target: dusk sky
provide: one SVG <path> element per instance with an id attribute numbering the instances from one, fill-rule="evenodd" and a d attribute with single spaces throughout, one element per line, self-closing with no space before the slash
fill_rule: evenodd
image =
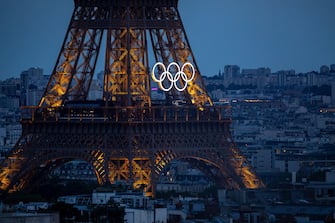
<path id="1" fill-rule="evenodd" d="M 269 67 L 274 71 L 285 69 L 294 69 L 298 72 L 318 71 L 321 65 L 335 64 L 335 0 L 179 0 L 179 9 L 183 22 L 200 70 L 203 75 L 213 76 L 227 64 L 236 64 L 243 68 Z M 73 0 L 0 0 L 0 80 L 13 76 L 18 77 L 22 71 L 32 67 L 42 67 L 45 74 L 51 74 L 67 29 L 73 9 Z M 103 69 L 103 61 L 100 57 L 96 73 Z M 104 49 L 102 49 L 101 58 L 104 54 Z"/>

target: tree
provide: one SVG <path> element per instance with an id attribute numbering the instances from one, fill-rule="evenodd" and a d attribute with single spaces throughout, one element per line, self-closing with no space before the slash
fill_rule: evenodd
<path id="1" fill-rule="evenodd" d="M 76 208 L 73 207 L 73 205 L 64 203 L 65 202 L 56 202 L 51 208 L 51 210 L 59 212 L 60 220 L 61 223 L 66 223 L 68 219 L 73 219 L 73 220 L 81 218 L 80 217 L 80 211 Z"/>

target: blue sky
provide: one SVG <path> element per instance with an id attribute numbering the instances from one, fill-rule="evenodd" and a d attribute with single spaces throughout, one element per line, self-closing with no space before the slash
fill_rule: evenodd
<path id="1" fill-rule="evenodd" d="M 183 22 L 200 70 L 203 75 L 214 75 L 227 64 L 236 64 L 243 68 L 269 67 L 274 71 L 285 69 L 294 69 L 298 72 L 305 72 L 313 70 L 318 70 L 321 65 L 335 64 L 335 0 L 330 0 L 179 0 L 179 8 Z M 8 1 L 0 0 L 0 80 L 12 76 L 18 76 L 22 71 L 32 67 L 42 67 L 45 74 L 50 74 L 55 64 L 73 9 L 73 0 L 14 0 Z M 97 71 L 103 70 L 103 61 L 99 61 Z"/>

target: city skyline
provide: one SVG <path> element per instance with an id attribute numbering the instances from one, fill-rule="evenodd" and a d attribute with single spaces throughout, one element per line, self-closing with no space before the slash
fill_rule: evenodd
<path id="1" fill-rule="evenodd" d="M 227 64 L 236 64 L 243 68 L 269 67 L 274 71 L 285 69 L 295 69 L 299 72 L 317 71 L 321 65 L 329 65 L 335 62 L 335 32 L 332 28 L 335 24 L 335 13 L 331 13 L 335 6 L 335 2 L 330 0 L 316 1 L 309 0 L 281 1 L 273 1 L 257 0 L 252 2 L 242 1 L 230 1 L 214 0 L 209 4 L 200 0 L 192 0 L 192 6 L 181 0 L 179 4 L 179 8 L 189 40 L 202 75 L 214 75 Z M 36 0 L 32 2 L 14 0 L 0 3 L 0 17 L 4 32 L 0 37 L 1 50 L 0 55 L 0 79 L 5 79 L 14 76 L 18 76 L 22 71 L 34 66 L 43 68 L 45 74 L 51 74 L 59 52 L 73 9 L 73 2 L 68 0 L 60 0 L 55 3 L 48 1 Z M 96 73 L 103 69 L 103 60 L 99 60 L 97 66 Z M 200 12 L 204 16 L 198 16 Z M 104 53 L 103 47 L 100 53 Z"/>

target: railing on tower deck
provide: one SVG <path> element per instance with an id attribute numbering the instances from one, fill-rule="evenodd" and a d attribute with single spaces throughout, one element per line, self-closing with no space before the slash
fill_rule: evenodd
<path id="1" fill-rule="evenodd" d="M 216 122 L 218 121 L 231 122 L 231 106 L 207 106 L 200 110 L 193 106 L 164 106 L 140 107 L 90 107 L 72 106 L 56 107 L 58 108 L 43 107 L 27 106 L 21 108 L 21 122 L 53 122 L 76 121 L 88 121 L 124 123 L 134 122 L 132 123 L 167 122 L 191 122 L 212 121 Z"/>

